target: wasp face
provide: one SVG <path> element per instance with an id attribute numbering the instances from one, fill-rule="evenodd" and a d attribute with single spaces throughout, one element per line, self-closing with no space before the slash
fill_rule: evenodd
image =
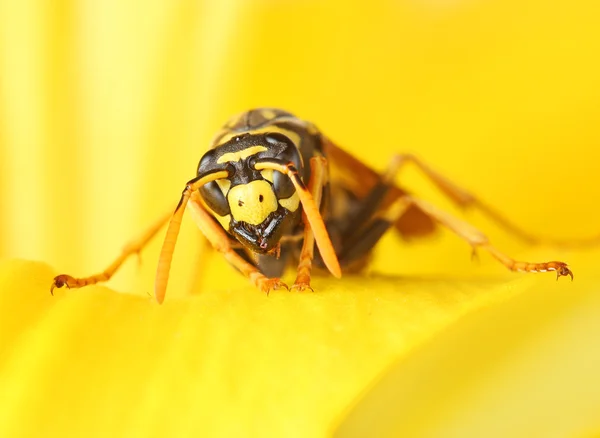
<path id="1" fill-rule="evenodd" d="M 280 238 L 290 231 L 300 218 L 299 198 L 292 183 L 286 175 L 274 170 L 266 170 L 258 171 L 255 167 L 256 161 L 262 158 L 277 157 L 296 163 L 300 167 L 302 163 L 296 146 L 286 137 L 275 132 L 257 135 L 244 135 L 234 138 L 205 154 L 199 165 L 199 173 L 212 168 L 225 167 L 230 174 L 229 178 L 211 182 L 199 189 L 206 204 L 226 231 L 252 252 L 261 254 L 272 253 L 278 251 Z"/>
<path id="2" fill-rule="evenodd" d="M 235 186 L 228 191 L 227 198 L 231 213 L 230 233 L 241 243 L 253 252 L 264 254 L 268 253 L 277 248 L 280 239 L 285 229 L 286 218 L 289 212 L 279 204 L 270 182 L 260 179 L 248 183 Z"/>

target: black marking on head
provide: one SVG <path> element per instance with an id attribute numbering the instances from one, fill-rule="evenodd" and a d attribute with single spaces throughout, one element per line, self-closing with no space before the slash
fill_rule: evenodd
<path id="1" fill-rule="evenodd" d="M 241 221 L 237 221 L 232 217 L 229 233 L 233 235 L 240 243 L 254 253 L 263 254 L 267 253 L 277 246 L 282 236 L 289 233 L 294 228 L 301 217 L 300 209 L 295 212 L 291 212 L 279 205 L 278 209 L 269 214 L 265 220 L 260 224 L 254 225 Z"/>

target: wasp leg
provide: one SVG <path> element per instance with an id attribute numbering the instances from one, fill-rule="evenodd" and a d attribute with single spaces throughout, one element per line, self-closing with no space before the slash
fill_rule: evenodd
<path id="1" fill-rule="evenodd" d="M 69 288 L 79 288 L 101 282 L 107 281 L 112 277 L 122 264 L 130 255 L 139 254 L 145 245 L 155 236 L 162 226 L 166 224 L 172 213 L 170 212 L 163 216 L 141 235 L 127 244 L 122 250 L 121 254 L 101 273 L 86 277 L 80 278 L 75 278 L 69 275 L 63 274 L 55 277 L 51 287 L 51 295 L 55 289 L 65 286 Z"/>
<path id="2" fill-rule="evenodd" d="M 315 240 L 313 231 L 305 215 L 303 215 L 304 227 L 303 244 L 300 255 L 297 270 L 297 276 L 294 284 L 292 290 L 297 291 L 312 290 L 310 283 Z M 314 157 L 310 159 L 311 171 L 311 176 L 308 185 L 308 189 L 311 193 L 316 207 L 319 208 L 321 203 L 323 188 L 327 181 L 327 169 L 326 165 L 327 161 L 324 157 Z"/>
<path id="3" fill-rule="evenodd" d="M 384 184 L 392 184 L 396 176 L 404 165 L 408 163 L 413 163 L 429 179 L 436 185 L 436 187 L 460 207 L 465 208 L 471 207 L 476 208 L 486 215 L 487 217 L 507 231 L 524 241 L 532 244 L 537 243 L 544 243 L 558 245 L 584 245 L 593 244 L 598 241 L 600 237 L 582 239 L 576 242 L 572 240 L 564 241 L 557 239 L 536 236 L 522 229 L 504 216 L 495 209 L 488 205 L 466 190 L 453 183 L 449 179 L 435 171 L 418 158 L 410 154 L 401 154 L 393 157 L 390 167 L 382 179 Z"/>
<path id="4" fill-rule="evenodd" d="M 369 196 L 370 201 L 363 205 L 368 208 L 362 210 L 361 213 L 369 213 L 372 215 L 362 223 L 357 225 L 357 232 L 353 233 L 344 233 L 342 237 L 341 251 L 339 257 L 341 265 L 345 268 L 351 267 L 366 256 L 380 239 L 396 222 L 407 210 L 412 204 L 408 197 L 401 197 L 394 202 L 384 211 L 377 213 L 378 204 L 374 195 L 373 199 Z"/>
<path id="5" fill-rule="evenodd" d="M 337 230 L 343 242 L 354 238 L 359 233 L 361 229 L 371 223 L 374 215 L 381 209 L 384 201 L 392 191 L 393 185 L 389 184 L 382 179 L 371 190 L 365 198 L 360 201 L 360 207 L 352 215 L 351 220 L 347 220 L 337 225 Z M 396 220 L 402 216 L 401 213 Z"/>
<path id="6" fill-rule="evenodd" d="M 212 217 L 204 208 L 199 198 L 200 194 L 196 191 L 191 194 L 191 198 L 189 204 L 191 214 L 194 221 L 200 230 L 209 241 L 215 250 L 223 254 L 226 260 L 243 274 L 250 279 L 253 284 L 263 292 L 268 293 L 272 290 L 284 288 L 288 288 L 279 278 L 269 278 L 262 274 L 258 268 L 247 261 L 237 253 L 232 246 L 229 238 L 223 229 L 214 221 Z"/>
<path id="7" fill-rule="evenodd" d="M 298 174 L 297 170 L 292 163 L 285 163 L 280 160 L 268 158 L 259 161 L 255 166 L 255 170 L 271 169 L 276 170 L 288 176 L 293 184 L 299 196 L 303 209 L 303 218 L 305 217 L 311 228 L 322 259 L 328 270 L 337 278 L 341 278 L 341 271 L 335 250 L 332 244 L 329 234 L 321 216 L 319 209 L 316 205 L 309 190 L 305 186 Z"/>
<path id="8" fill-rule="evenodd" d="M 385 212 L 382 216 L 377 218 L 359 235 L 353 241 L 349 241 L 343 249 L 340 259 L 343 264 L 350 263 L 374 245 L 377 241 L 394 223 L 406 210 L 411 205 L 416 206 L 438 223 L 448 229 L 471 245 L 475 249 L 480 248 L 488 252 L 508 269 L 519 272 L 547 272 L 556 271 L 557 279 L 561 276 L 570 276 L 573 280 L 573 274 L 566 263 L 558 261 L 535 263 L 517 261 L 506 255 L 492 245 L 486 235 L 473 226 L 453 216 L 425 201 L 406 196 L 395 201 Z"/>
<path id="9" fill-rule="evenodd" d="M 463 221 L 458 219 L 429 203 L 422 200 L 410 198 L 411 202 L 416 205 L 436 221 L 450 230 L 471 245 L 475 249 L 480 248 L 485 250 L 506 267 L 512 271 L 525 272 L 544 272 L 555 271 L 557 274 L 557 279 L 561 276 L 565 276 L 569 275 L 573 281 L 573 274 L 568 267 L 566 263 L 558 261 L 535 263 L 517 261 L 506 255 L 492 245 L 486 235 L 473 226 Z"/>
<path id="10" fill-rule="evenodd" d="M 174 212 L 171 216 L 159 257 L 155 280 L 155 297 L 158 303 L 162 303 L 166 292 L 173 255 L 180 229 L 185 209 L 192 194 L 200 187 L 209 182 L 228 177 L 229 173 L 225 170 L 213 170 L 201 174 L 186 183 L 179 202 Z"/>

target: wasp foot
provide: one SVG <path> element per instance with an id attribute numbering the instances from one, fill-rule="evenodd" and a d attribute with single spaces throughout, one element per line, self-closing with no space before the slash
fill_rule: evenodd
<path id="1" fill-rule="evenodd" d="M 272 290 L 276 290 L 283 289 L 289 290 L 288 286 L 278 278 L 269 278 L 259 282 L 258 286 L 260 290 L 268 295 Z"/>
<path id="2" fill-rule="evenodd" d="M 55 277 L 52 284 L 50 291 L 52 296 L 55 288 L 61 288 L 65 286 L 70 289 L 73 285 L 73 287 L 77 287 L 77 283 L 75 279 L 72 277 L 68 275 L 63 274 Z"/>
<path id="3" fill-rule="evenodd" d="M 557 277 L 557 281 L 562 276 L 567 276 L 567 275 L 571 277 L 571 281 L 573 281 L 574 277 L 572 272 L 568 267 L 566 263 L 558 262 L 554 262 L 558 264 L 556 268 Z"/>
<path id="4" fill-rule="evenodd" d="M 297 282 L 291 287 L 290 291 L 295 292 L 302 292 L 307 291 L 314 292 L 313 288 L 311 287 L 310 282 Z"/>

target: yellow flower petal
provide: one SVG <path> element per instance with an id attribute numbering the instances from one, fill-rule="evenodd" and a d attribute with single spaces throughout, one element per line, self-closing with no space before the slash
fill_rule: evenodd
<path id="1" fill-rule="evenodd" d="M 447 402 L 445 393 L 469 382 L 468 374 L 451 372 L 476 364 L 510 360 L 510 355 L 485 347 L 487 340 L 514 352 L 524 345 L 522 338 L 536 335 L 533 352 L 557 353 L 550 348 L 559 326 L 593 303 L 586 320 L 570 330 L 582 329 L 599 310 L 589 280 L 555 283 L 550 277 L 510 276 L 497 280 L 406 279 L 389 277 L 351 278 L 344 280 L 318 279 L 319 292 L 302 294 L 275 292 L 268 297 L 248 287 L 235 290 L 209 290 L 185 300 L 172 300 L 161 307 L 148 298 L 119 294 L 102 287 L 60 292 L 53 298 L 49 294 L 50 269 L 38 263 L 14 261 L 0 265 L 0 287 L 3 310 L 2 324 L 4 361 L 0 374 L 4 389 L 0 410 L 0 436 L 39 436 L 50 429 L 58 436 L 109 435 L 146 436 L 150 435 L 193 436 L 203 435 L 326 436 L 347 406 L 385 368 L 472 311 L 509 299 L 520 313 L 512 326 L 502 305 L 476 325 L 446 333 L 410 357 L 400 373 L 403 382 L 410 382 L 411 392 L 399 385 L 407 402 L 391 412 L 403 419 L 408 414 L 417 426 L 426 427 L 422 419 L 442 417 L 445 412 L 470 412 Z M 580 383 L 590 378 L 597 357 L 594 353 L 579 369 L 589 371 L 579 376 Z M 504 363 L 505 380 L 529 378 L 528 369 L 520 373 Z M 471 385 L 485 395 L 490 377 L 483 373 Z M 550 325 L 554 333 L 540 336 L 533 327 Z M 511 397 L 489 393 L 490 404 Z M 488 418 L 481 414 L 477 421 L 462 423 L 474 427 Z M 502 331 L 493 322 L 509 332 L 501 335 L 487 334 L 488 330 Z M 532 352 L 519 352 L 519 360 L 528 360 Z M 593 390 L 580 406 L 595 400 Z M 582 351 L 584 343 L 564 352 Z M 405 420 L 398 431 L 411 430 Z M 513 383 L 513 392 L 528 386 Z M 453 359 L 451 346 L 461 355 Z M 439 348 L 426 355 L 432 344 Z M 549 300 L 538 308 L 545 294 Z"/>
<path id="2" fill-rule="evenodd" d="M 600 252 L 596 250 L 572 256 L 580 274 L 574 283 L 560 286 L 540 281 L 516 281 L 505 286 L 517 293 L 493 306 L 484 306 L 391 367 L 356 401 L 335 434 L 339 437 L 381 436 L 443 437 L 587 437 L 597 436 L 600 429 L 600 379 L 597 374 L 600 363 L 600 278 L 596 265 Z"/>

